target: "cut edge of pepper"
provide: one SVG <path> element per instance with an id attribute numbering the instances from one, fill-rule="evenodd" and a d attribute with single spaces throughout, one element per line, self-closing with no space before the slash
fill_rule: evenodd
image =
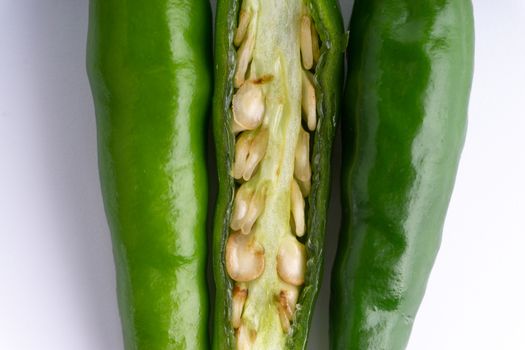
<path id="1" fill-rule="evenodd" d="M 330 93 L 323 95 L 321 85 L 327 87 L 326 80 L 334 80 L 341 84 L 341 79 L 336 73 L 341 71 L 340 67 L 326 68 L 325 65 L 331 62 L 337 66 L 342 65 L 342 52 L 345 50 L 340 48 L 338 35 L 344 36 L 342 20 L 336 3 L 329 1 L 321 5 L 316 2 L 306 1 L 314 23 L 318 31 L 321 42 L 319 61 L 313 79 L 316 93 L 318 97 L 316 105 L 319 125 L 313 134 L 313 158 L 317 158 L 321 166 L 330 161 L 331 153 L 330 148 L 325 155 L 320 155 L 315 151 L 323 148 L 326 153 L 326 147 L 331 148 L 335 126 L 336 115 L 338 111 L 337 104 L 340 92 L 336 91 L 340 84 L 332 84 L 331 89 L 336 92 L 335 96 Z M 322 263 L 322 258 L 315 255 L 323 249 L 322 245 L 325 232 L 316 232 L 320 229 L 324 230 L 326 218 L 321 216 L 326 215 L 329 181 L 329 173 L 320 174 L 320 169 L 312 165 L 312 194 L 308 200 L 306 246 L 308 253 L 308 263 L 307 280 L 299 296 L 298 307 L 294 318 L 301 322 L 294 321 L 287 337 L 287 347 L 302 348 L 306 345 L 306 338 L 300 335 L 306 335 L 311 321 L 312 307 L 319 289 L 318 281 L 321 277 Z M 233 77 L 235 73 L 235 48 L 233 42 L 241 0 L 228 1 L 229 8 L 235 11 L 229 11 L 228 22 L 228 78 L 224 85 L 226 89 L 222 104 L 223 130 L 229 132 L 227 139 L 226 170 L 231 169 L 233 162 L 234 136 L 231 130 L 232 117 L 229 107 L 233 97 Z M 222 217 L 222 239 L 219 259 L 222 267 L 223 284 L 228 287 L 224 292 L 227 300 L 223 314 L 223 328 L 229 335 L 228 345 L 234 345 L 234 332 L 229 322 L 232 308 L 232 292 L 234 283 L 226 273 L 224 257 L 225 239 L 229 234 L 230 215 L 233 205 L 233 188 L 234 180 L 225 181 L 230 185 L 228 197 L 224 201 L 226 205 L 222 213 L 217 213 L 216 221 Z M 326 20 L 335 13 L 338 17 L 333 25 L 325 26 L 321 18 Z M 320 202 L 322 207 L 322 213 L 315 213 Z M 333 57 L 340 54 L 341 58 Z M 340 29 L 339 33 L 333 28 Z M 297 337 L 301 340 L 298 344 Z M 311 235 L 315 232 L 315 238 Z"/>

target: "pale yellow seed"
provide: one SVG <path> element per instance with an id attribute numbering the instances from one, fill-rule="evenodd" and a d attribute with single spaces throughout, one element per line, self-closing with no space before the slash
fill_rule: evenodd
<path id="1" fill-rule="evenodd" d="M 295 313 L 295 308 L 297 301 L 299 292 L 298 287 L 291 285 L 287 285 L 279 292 L 279 303 L 282 305 L 287 317 L 292 320 L 293 316 L 294 311 Z"/>
<path id="2" fill-rule="evenodd" d="M 226 246 L 225 258 L 228 275 L 234 280 L 238 282 L 248 282 L 256 279 L 261 275 L 264 270 L 265 263 L 263 246 L 256 241 L 253 236 L 244 235 L 239 232 L 230 233 Z"/>
<path id="3" fill-rule="evenodd" d="M 242 178 L 243 174 L 245 171 L 246 165 L 250 150 L 251 144 L 255 136 L 253 132 L 243 132 L 237 139 L 235 149 L 235 158 L 233 166 L 233 177 L 238 180 Z"/>
<path id="4" fill-rule="evenodd" d="M 240 186 L 235 195 L 232 217 L 230 225 L 231 228 L 236 231 L 240 230 L 244 222 L 244 219 L 248 212 L 250 203 L 253 195 L 253 190 L 245 184 Z"/>
<path id="5" fill-rule="evenodd" d="M 306 268 L 306 254 L 304 246 L 293 237 L 288 235 L 281 243 L 278 251 L 277 260 L 277 271 L 280 278 L 285 282 L 297 286 L 304 284 L 304 276 Z"/>
<path id="6" fill-rule="evenodd" d="M 248 294 L 248 290 L 243 282 L 235 286 L 233 290 L 232 297 L 232 327 L 235 329 L 239 328 L 241 324 L 241 318 L 245 302 Z"/>
<path id="7" fill-rule="evenodd" d="M 265 198 L 266 194 L 265 189 L 258 189 L 251 199 L 248 210 L 244 218 L 240 229 L 242 233 L 246 235 L 250 233 L 253 226 L 255 222 L 262 213 L 264 209 L 265 203 Z"/>
<path id="8" fill-rule="evenodd" d="M 308 72 L 303 71 L 302 78 L 302 102 L 301 100 L 303 115 L 305 119 L 309 130 L 311 131 L 315 130 L 316 126 L 316 102 L 315 89 L 313 83 L 313 76 Z"/>
<path id="9" fill-rule="evenodd" d="M 311 25 L 311 33 L 312 47 L 312 51 L 314 64 L 317 64 L 319 60 L 320 56 L 319 39 L 317 31 L 315 27 L 315 25 Z"/>
<path id="10" fill-rule="evenodd" d="M 240 132 L 244 130 L 245 129 L 234 120 L 236 119 L 232 119 L 232 129 L 234 133 L 234 134 L 238 134 Z"/>
<path id="11" fill-rule="evenodd" d="M 294 172 L 295 177 L 302 182 L 310 181 L 311 177 L 310 156 L 310 136 L 308 132 L 301 128 L 299 135 L 296 149 L 295 153 Z"/>
<path id="12" fill-rule="evenodd" d="M 287 315 L 286 312 L 281 304 L 277 304 L 278 313 L 282 329 L 284 333 L 288 333 L 290 329 L 290 320 Z"/>
<path id="13" fill-rule="evenodd" d="M 253 345 L 256 339 L 257 333 L 255 330 L 251 329 L 247 326 L 245 324 L 241 324 L 241 326 L 237 329 L 236 334 L 237 342 L 236 346 L 236 350 L 252 350 Z"/>
<path id="14" fill-rule="evenodd" d="M 311 20 L 309 16 L 304 16 L 301 18 L 300 41 L 300 48 L 303 66 L 306 70 L 310 70 L 312 68 L 313 64 L 312 38 L 311 29 Z"/>
<path id="15" fill-rule="evenodd" d="M 294 175 L 298 183 L 304 198 L 305 197 L 308 196 L 310 192 L 311 175 L 310 154 L 310 136 L 308 132 L 301 128 L 298 140 L 295 154 Z"/>
<path id="16" fill-rule="evenodd" d="M 263 120 L 265 105 L 264 97 L 262 88 L 260 85 L 247 81 L 241 86 L 233 97 L 232 108 L 233 118 L 236 124 L 233 131 L 253 130 L 260 126 Z"/>
<path id="17" fill-rule="evenodd" d="M 234 39 L 234 44 L 238 47 L 242 42 L 243 41 L 247 31 L 250 22 L 251 16 L 250 12 L 244 10 L 240 10 L 238 25 Z"/>
<path id="18" fill-rule="evenodd" d="M 292 215 L 294 220 L 296 236 L 300 237 L 304 236 L 305 231 L 305 204 L 300 187 L 295 180 L 292 180 L 291 191 L 291 207 Z"/>
<path id="19" fill-rule="evenodd" d="M 261 129 L 257 134 L 250 145 L 248 158 L 247 158 L 242 176 L 245 181 L 249 181 L 253 174 L 253 173 L 260 162 L 263 158 L 266 152 L 269 137 L 269 133 L 267 129 Z"/>
<path id="20" fill-rule="evenodd" d="M 237 65 L 236 72 L 234 78 L 234 88 L 240 88 L 243 83 L 244 83 L 247 69 L 250 62 L 251 62 L 255 41 L 255 35 L 254 31 L 253 26 L 249 26 L 248 30 L 246 34 L 246 38 L 240 47 L 237 53 Z"/>
<path id="21" fill-rule="evenodd" d="M 302 181 L 298 179 L 297 181 L 301 190 L 303 197 L 307 197 L 310 193 L 311 189 L 311 181 L 310 179 L 306 181 Z"/>
<path id="22" fill-rule="evenodd" d="M 298 295 L 298 287 L 290 285 L 286 285 L 286 287 L 282 289 L 277 297 L 277 306 L 280 320 L 283 332 L 288 333 L 290 326 L 291 320 L 293 319 L 293 315 L 295 311 Z"/>

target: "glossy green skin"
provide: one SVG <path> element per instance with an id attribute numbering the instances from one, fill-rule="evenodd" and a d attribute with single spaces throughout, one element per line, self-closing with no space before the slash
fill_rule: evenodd
<path id="1" fill-rule="evenodd" d="M 317 84 L 319 126 L 315 132 L 312 151 L 312 187 L 308 200 L 307 229 L 306 233 L 307 269 L 305 277 L 305 284 L 298 300 L 301 308 L 297 310 L 287 342 L 287 349 L 305 349 L 315 301 L 319 291 L 324 260 L 324 239 L 330 188 L 330 162 L 332 146 L 339 110 L 342 86 L 343 66 L 343 55 L 346 45 L 346 39 L 339 6 L 337 0 L 316 0 L 308 2 L 320 39 L 325 46 L 321 48 L 321 57 L 316 69 L 315 79 Z M 233 93 L 233 76 L 235 68 L 235 49 L 233 45 L 233 38 L 237 25 L 237 16 L 241 2 L 237 0 L 217 0 L 217 7 L 215 37 L 215 81 L 213 103 L 213 127 L 216 151 L 219 188 L 215 216 L 213 238 L 213 268 L 216 291 L 216 298 L 213 328 L 213 349 L 233 349 L 235 345 L 234 331 L 230 324 L 231 296 L 233 284 L 226 271 L 224 257 L 226 241 L 228 237 L 235 185 L 231 173 L 234 156 L 234 146 L 235 138 L 231 130 L 231 117 L 230 109 Z"/>
<path id="2" fill-rule="evenodd" d="M 465 136 L 468 103 L 473 69 L 473 18 L 470 0 L 430 0 L 426 1 L 400 0 L 357 0 L 350 25 L 349 78 L 345 99 L 346 113 L 343 123 L 343 225 L 332 279 L 331 316 L 331 349 L 358 350 L 398 350 L 406 347 L 415 316 L 422 299 L 429 274 L 439 247 L 443 225 Z"/>
<path id="3" fill-rule="evenodd" d="M 106 212 L 112 235 L 117 277 L 119 305 L 126 350 L 206 349 L 208 344 L 207 335 L 208 304 L 205 277 L 207 180 L 205 164 L 206 115 L 211 94 L 211 15 L 208 0 L 91 0 L 87 59 L 88 71 L 96 108 L 100 175 Z"/>

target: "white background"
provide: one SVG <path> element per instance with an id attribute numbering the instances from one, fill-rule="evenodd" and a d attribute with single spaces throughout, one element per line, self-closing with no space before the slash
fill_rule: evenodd
<path id="1" fill-rule="evenodd" d="M 116 303 L 114 270 L 109 234 L 103 211 L 97 171 L 94 112 L 84 65 L 88 0 L 0 0 L 0 350 L 121 350 L 123 346 Z M 447 218 L 442 246 L 414 327 L 408 350 L 525 350 L 525 114 L 525 3 L 521 0 L 474 0 L 476 27 L 476 67 L 471 99 L 469 129 L 454 193 Z M 324 285 L 316 311 L 310 339 L 310 349 L 327 349 L 329 273 L 325 273 Z M 327 271 L 332 262 L 339 223 L 338 179 L 335 175 L 327 248 Z M 348 23 L 350 1 L 344 1 L 345 22 Z"/>

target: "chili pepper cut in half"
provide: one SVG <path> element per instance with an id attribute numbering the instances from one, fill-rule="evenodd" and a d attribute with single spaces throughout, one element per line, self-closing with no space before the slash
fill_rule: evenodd
<path id="1" fill-rule="evenodd" d="M 100 175 L 106 212 L 112 235 L 117 277 L 119 305 L 126 350 L 206 349 L 208 345 L 207 332 L 208 308 L 205 273 L 207 181 L 205 159 L 206 116 L 211 98 L 211 12 L 208 0 L 175 1 L 161 0 L 91 0 L 87 54 L 88 70 L 97 118 Z"/>
<path id="2" fill-rule="evenodd" d="M 308 1 L 304 0 L 218 0 L 215 49 L 214 133 L 218 163 L 219 191 L 215 216 L 213 262 L 216 291 L 213 349 L 304 349 L 314 303 L 318 292 L 323 261 L 323 245 L 329 190 L 331 150 L 341 91 L 345 35 L 337 0 Z"/>
<path id="3" fill-rule="evenodd" d="M 430 0 L 426 1 L 376 0 L 356 0 L 350 24 L 349 66 L 345 102 L 345 115 L 342 122 L 343 162 L 342 183 L 343 221 L 332 281 L 330 338 L 332 349 L 351 350 L 400 350 L 406 347 L 415 316 L 422 299 L 429 274 L 439 247 L 443 225 L 465 136 L 469 95 L 472 77 L 474 36 L 472 6 L 469 0 Z"/>

